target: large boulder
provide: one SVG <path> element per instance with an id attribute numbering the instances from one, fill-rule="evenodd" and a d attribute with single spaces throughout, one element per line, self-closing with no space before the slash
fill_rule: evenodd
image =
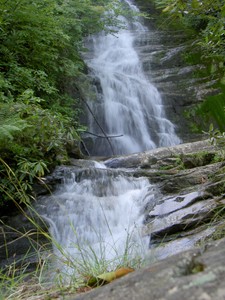
<path id="1" fill-rule="evenodd" d="M 224 264 L 225 250 L 225 239 L 194 249 L 173 256 L 153 264 L 146 268 L 130 274 L 121 279 L 115 281 L 108 285 L 91 291 L 85 294 L 81 294 L 76 296 L 68 297 L 67 300 L 106 300 L 104 299 L 113 300 L 123 299 L 136 300 L 165 300 L 163 299 L 172 300 L 211 300 L 215 299 L 220 300 L 225 300 L 225 288 L 224 284 L 225 268 Z"/>

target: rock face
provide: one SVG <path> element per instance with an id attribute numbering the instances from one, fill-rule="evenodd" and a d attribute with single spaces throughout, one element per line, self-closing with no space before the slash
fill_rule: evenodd
<path id="1" fill-rule="evenodd" d="M 181 28 L 176 29 L 169 24 L 165 25 L 168 21 L 166 18 L 162 19 L 151 1 L 144 1 L 137 0 L 136 2 L 139 8 L 151 16 L 150 20 L 146 20 L 146 25 L 150 30 L 142 33 L 136 37 L 136 47 L 146 75 L 149 79 L 160 92 L 168 119 L 177 125 L 177 135 L 185 142 L 201 140 L 202 134 L 194 134 L 191 130 L 191 125 L 200 121 L 194 117 L 191 111 L 196 105 L 201 103 L 206 96 L 214 94 L 218 92 L 213 88 L 214 82 L 207 73 L 206 66 L 200 63 L 200 58 L 194 59 L 189 63 L 188 57 L 201 56 L 193 51 L 193 42 L 197 38 L 194 33 Z M 186 117 L 191 115 L 191 119 Z"/>
<path id="2" fill-rule="evenodd" d="M 212 87 L 215 82 L 207 78 L 206 74 L 196 76 L 197 72 L 204 72 L 205 68 L 201 63 L 194 65 L 188 65 L 188 64 L 184 57 L 188 55 L 192 48 L 191 41 L 193 37 L 185 34 L 184 30 L 169 30 L 165 31 L 152 28 L 149 32 L 143 33 L 138 36 L 136 40 L 137 49 L 146 75 L 158 90 L 161 94 L 167 117 L 177 126 L 177 135 L 185 142 L 199 140 L 202 135 L 191 132 L 191 125 L 199 120 L 193 118 L 191 111 L 196 105 L 201 103 L 205 97 L 216 92 Z M 192 115 L 192 118 L 187 118 L 188 115 Z"/>
<path id="3" fill-rule="evenodd" d="M 85 294 L 74 297 L 66 298 L 69 300 L 92 300 L 96 299 L 101 300 L 105 299 L 114 300 L 120 299 L 143 300 L 164 300 L 162 299 L 173 300 L 187 299 L 190 300 L 212 300 L 214 299 L 221 300 L 225 299 L 225 289 L 224 284 L 225 268 L 224 264 L 225 250 L 225 239 L 223 239 L 207 246 L 207 248 L 187 251 L 156 263 L 144 269 L 133 273 L 119 280 L 115 281 L 108 285 L 94 290 Z"/>

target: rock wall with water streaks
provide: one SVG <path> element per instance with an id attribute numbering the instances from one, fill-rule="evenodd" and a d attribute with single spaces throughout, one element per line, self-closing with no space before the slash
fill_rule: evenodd
<path id="1" fill-rule="evenodd" d="M 166 16 L 160 15 L 160 11 L 155 9 L 154 1 L 148 1 L 136 0 L 135 2 L 138 6 L 140 10 L 149 14 L 150 18 L 145 20 L 145 24 L 150 30 L 144 35 L 139 35 L 136 41 L 136 48 L 146 74 L 151 81 L 161 94 L 166 114 L 171 121 L 176 125 L 176 132 L 183 142 L 195 141 L 204 139 L 203 133 L 193 133 L 192 128 L 194 128 L 196 123 L 200 123 L 198 118 L 193 116 L 191 112 L 198 104 L 202 103 L 207 96 L 217 94 L 218 90 L 212 87 L 216 82 L 211 79 L 207 69 L 209 67 L 201 63 L 201 50 L 194 46 L 196 36 L 195 32 L 186 29 L 181 26 L 172 24 Z M 203 129 L 207 131 L 208 127 Z M 191 57 L 195 57 L 193 60 Z"/>

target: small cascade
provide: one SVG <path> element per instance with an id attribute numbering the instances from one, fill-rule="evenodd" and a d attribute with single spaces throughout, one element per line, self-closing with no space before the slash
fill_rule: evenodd
<path id="1" fill-rule="evenodd" d="M 115 154 L 126 154 L 139 152 L 162 146 L 168 146 L 179 144 L 180 140 L 175 133 L 175 127 L 166 117 L 161 97 L 156 87 L 151 84 L 145 75 L 137 52 L 134 45 L 135 41 L 135 37 L 148 30 L 138 19 L 131 24 L 128 19 L 122 18 L 127 28 L 128 29 L 120 29 L 116 35 L 107 35 L 103 33 L 90 37 L 87 41 L 87 46 L 90 50 L 89 57 L 86 57 L 86 62 L 90 70 L 90 75 L 96 84 L 96 100 L 89 99 L 88 104 L 91 110 L 96 117 L 100 126 L 96 122 L 92 114 L 89 114 L 88 121 L 88 131 L 93 134 L 88 136 L 90 147 L 88 149 L 91 155 L 104 155 Z M 125 1 L 132 11 L 139 11 L 132 1 Z M 110 144 L 108 139 L 104 138 L 102 128 L 110 140 Z"/>
<path id="2" fill-rule="evenodd" d="M 50 226 L 50 232 L 55 242 L 52 244 L 61 246 L 54 246 L 54 253 L 61 258 L 62 254 L 59 248 L 63 250 L 64 255 L 75 265 L 77 260 L 93 263 L 96 259 L 107 262 L 112 268 L 121 264 L 125 258 L 130 261 L 144 256 L 145 252 L 148 248 L 149 239 L 142 236 L 145 206 L 150 202 L 154 200 L 154 190 L 147 179 L 143 178 L 136 179 L 118 171 L 104 168 L 99 168 L 99 163 L 97 168 L 86 168 L 68 172 L 63 182 L 55 193 L 50 196 L 42 198 L 38 202 L 37 210 Z M 74 267 L 66 271 L 71 273 Z"/>

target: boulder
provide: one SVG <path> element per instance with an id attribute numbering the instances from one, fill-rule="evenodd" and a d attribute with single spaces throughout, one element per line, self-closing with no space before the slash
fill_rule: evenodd
<path id="1" fill-rule="evenodd" d="M 135 300 L 137 299 L 142 300 L 165 300 L 163 299 L 172 300 L 215 300 L 225 300 L 225 288 L 224 284 L 225 268 L 224 264 L 225 250 L 225 239 L 222 240 L 194 249 L 180 253 L 150 265 L 146 268 L 130 274 L 105 286 L 93 290 L 84 294 L 68 297 L 67 300 L 101 300 L 105 299 L 112 300 L 124 299 Z"/>

